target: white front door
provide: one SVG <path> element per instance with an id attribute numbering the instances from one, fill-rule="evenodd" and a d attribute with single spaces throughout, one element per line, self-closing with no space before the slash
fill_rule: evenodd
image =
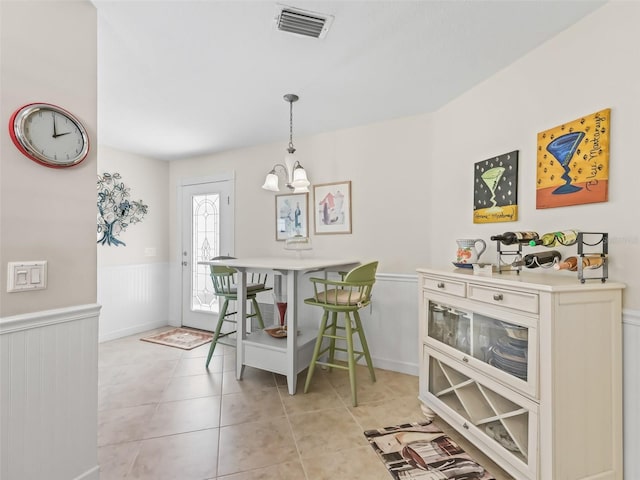
<path id="1" fill-rule="evenodd" d="M 212 331 L 216 325 L 219 302 L 214 293 L 208 266 L 198 265 L 199 261 L 207 260 L 220 255 L 233 255 L 234 211 L 233 179 L 182 186 L 181 204 L 182 214 L 182 325 L 195 328 Z"/>

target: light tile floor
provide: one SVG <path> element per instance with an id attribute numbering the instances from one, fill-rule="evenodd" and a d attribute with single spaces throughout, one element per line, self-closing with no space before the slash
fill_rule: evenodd
<path id="1" fill-rule="evenodd" d="M 391 480 L 390 476 L 363 435 L 364 430 L 423 420 L 417 399 L 418 377 L 377 369 L 377 383 L 370 382 L 366 368 L 358 372 L 359 407 L 352 408 L 347 372 L 316 370 L 309 394 L 302 393 L 306 371 L 302 372 L 298 381 L 298 394 L 288 395 L 285 376 L 246 367 L 242 381 L 236 381 L 234 372 L 235 350 L 219 344 L 207 372 L 204 366 L 209 344 L 190 351 L 139 341 L 153 331 L 99 344 L 99 402 L 98 453 L 102 480 L 140 479 L 157 480 Z M 436 419 L 438 425 L 500 480 L 512 479 L 450 428 Z"/>

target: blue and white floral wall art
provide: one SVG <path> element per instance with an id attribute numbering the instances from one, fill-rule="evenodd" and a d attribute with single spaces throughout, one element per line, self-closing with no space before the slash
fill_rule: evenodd
<path id="1" fill-rule="evenodd" d="M 148 211 L 148 206 L 141 201 L 130 200 L 130 188 L 125 185 L 120 174 L 105 172 L 97 178 L 97 206 L 98 210 L 97 221 L 97 233 L 102 236 L 96 242 L 102 245 L 127 246 L 124 242 L 116 238 L 131 225 L 141 222 Z"/>

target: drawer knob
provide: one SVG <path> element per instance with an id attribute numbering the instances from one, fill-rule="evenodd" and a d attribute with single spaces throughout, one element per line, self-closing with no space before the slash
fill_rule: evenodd
<path id="1" fill-rule="evenodd" d="M 437 286 L 437 288 L 441 289 L 445 288 L 445 284 L 442 282 L 438 282 L 436 286 Z"/>
<path id="2" fill-rule="evenodd" d="M 463 425 L 463 429 L 464 428 L 468 430 L 469 429 L 469 425 L 465 422 Z"/>
<path id="3" fill-rule="evenodd" d="M 499 293 L 497 293 L 493 295 L 493 299 L 496 301 L 500 301 L 503 300 L 503 294 Z"/>

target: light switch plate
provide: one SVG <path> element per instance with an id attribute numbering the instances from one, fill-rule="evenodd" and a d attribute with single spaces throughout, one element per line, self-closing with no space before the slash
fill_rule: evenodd
<path id="1" fill-rule="evenodd" d="M 7 292 L 19 292 L 45 289 L 47 285 L 47 261 L 29 261 L 27 262 L 8 262 Z"/>

